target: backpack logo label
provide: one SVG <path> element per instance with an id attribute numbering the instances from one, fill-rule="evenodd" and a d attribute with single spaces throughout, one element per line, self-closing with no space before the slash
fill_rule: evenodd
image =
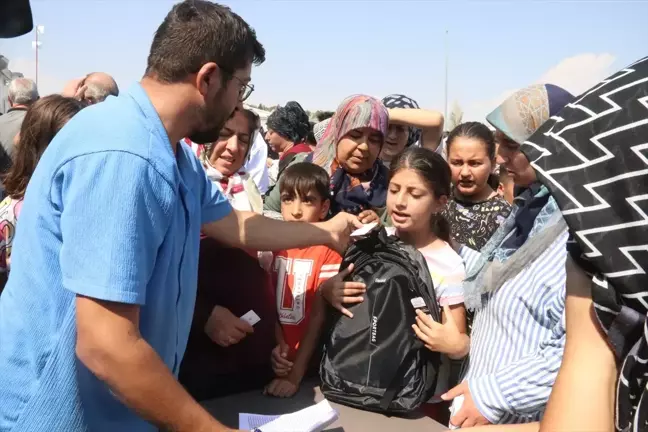
<path id="1" fill-rule="evenodd" d="M 386 279 L 375 279 L 374 282 L 377 283 L 385 283 L 386 281 Z"/>
<path id="2" fill-rule="evenodd" d="M 371 343 L 376 344 L 377 342 L 377 327 L 378 319 L 376 316 L 372 316 L 371 329 Z"/>

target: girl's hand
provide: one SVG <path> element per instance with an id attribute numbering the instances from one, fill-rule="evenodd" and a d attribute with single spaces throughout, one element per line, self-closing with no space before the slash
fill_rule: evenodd
<path id="1" fill-rule="evenodd" d="M 443 308 L 446 319 L 445 324 L 438 323 L 429 316 L 417 309 L 416 323 L 412 326 L 418 338 L 424 343 L 426 348 L 432 351 L 444 353 L 455 359 L 460 358 L 466 355 L 468 351 L 468 336 L 460 332 L 449 306 L 444 306 Z"/>
<path id="2" fill-rule="evenodd" d="M 331 305 L 343 314 L 352 319 L 354 315 L 343 306 L 345 304 L 353 304 L 360 303 L 365 299 L 360 295 L 366 292 L 366 287 L 364 283 L 356 282 L 347 282 L 343 281 L 346 276 L 352 272 L 354 265 L 350 264 L 348 267 L 322 284 L 319 289 L 320 293 L 325 299 Z"/>
<path id="3" fill-rule="evenodd" d="M 378 215 L 375 211 L 368 209 L 370 210 L 365 210 L 359 213 L 358 216 L 359 221 L 363 224 L 366 224 L 376 222 L 380 222 L 380 219 Z"/>

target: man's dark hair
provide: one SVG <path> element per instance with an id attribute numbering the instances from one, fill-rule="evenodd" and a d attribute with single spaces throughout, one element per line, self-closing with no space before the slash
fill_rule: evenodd
<path id="1" fill-rule="evenodd" d="M 235 70 L 243 68 L 250 62 L 257 65 L 265 62 L 265 49 L 258 41 L 254 30 L 238 15 L 231 11 L 228 7 L 202 0 L 186 0 L 173 7 L 155 33 L 147 63 L 146 75 L 163 82 L 172 83 L 181 81 L 191 74 L 197 73 L 204 64 L 214 61 L 226 74 L 232 74 Z"/>
<path id="2" fill-rule="evenodd" d="M 329 192 L 329 186 L 330 180 L 329 176 L 325 170 L 319 166 L 308 162 L 301 162 L 290 165 L 286 168 L 281 175 L 279 182 L 281 197 L 288 193 L 291 197 L 298 196 L 304 201 L 309 192 L 316 192 L 319 197 L 322 201 L 330 199 Z"/>

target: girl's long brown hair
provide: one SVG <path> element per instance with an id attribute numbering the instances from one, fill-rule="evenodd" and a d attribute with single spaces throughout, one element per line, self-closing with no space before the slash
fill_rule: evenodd
<path id="1" fill-rule="evenodd" d="M 433 151 L 426 148 L 416 147 L 410 147 L 399 154 L 395 161 L 392 161 L 390 172 L 390 179 L 399 171 L 403 169 L 409 169 L 413 170 L 423 178 L 434 195 L 437 200 L 442 196 L 450 197 L 451 192 L 451 171 L 449 165 L 440 155 Z M 432 231 L 439 238 L 449 243 L 451 238 L 450 224 L 442 213 L 430 215 L 430 224 Z"/>
<path id="2" fill-rule="evenodd" d="M 14 154 L 12 166 L 3 178 L 4 187 L 7 194 L 14 199 L 22 199 L 30 179 L 44 151 L 54 137 L 71 118 L 82 109 L 82 104 L 73 98 L 67 98 L 60 95 L 49 95 L 38 100 L 28 109 L 22 124 L 16 150 Z"/>

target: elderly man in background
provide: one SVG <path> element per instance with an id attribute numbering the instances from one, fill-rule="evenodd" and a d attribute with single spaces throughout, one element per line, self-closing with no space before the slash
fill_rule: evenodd
<path id="1" fill-rule="evenodd" d="M 8 97 L 10 108 L 6 114 L 0 117 L 0 174 L 5 174 L 12 164 L 12 156 L 14 145 L 14 140 L 19 132 L 27 110 L 31 104 L 39 98 L 37 87 L 34 81 L 26 78 L 16 78 L 10 82 L 8 89 Z M 0 186 L 1 194 L 4 198 L 4 188 Z"/>
<path id="2" fill-rule="evenodd" d="M 68 83 L 62 93 L 63 96 L 69 97 L 73 97 L 90 105 L 102 102 L 110 95 L 115 96 L 119 96 L 119 89 L 116 82 L 111 75 L 101 72 L 93 72 L 84 77 L 73 80 Z"/>

